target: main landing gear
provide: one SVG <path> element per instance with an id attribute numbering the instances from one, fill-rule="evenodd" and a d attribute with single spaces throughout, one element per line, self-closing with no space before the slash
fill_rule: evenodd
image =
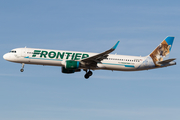
<path id="1" fill-rule="evenodd" d="M 92 77 L 93 72 L 89 70 L 88 73 L 86 69 L 86 71 L 86 74 L 84 76 L 87 80 L 91 75 Z"/>
<path id="2" fill-rule="evenodd" d="M 24 70 L 24 65 L 26 64 L 22 63 L 22 68 L 20 70 L 22 73 Z"/>

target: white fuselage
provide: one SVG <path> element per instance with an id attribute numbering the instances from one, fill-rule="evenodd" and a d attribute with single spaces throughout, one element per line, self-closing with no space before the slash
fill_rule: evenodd
<path id="1" fill-rule="evenodd" d="M 47 49 L 31 48 L 17 48 L 12 50 L 8 53 L 7 53 L 2 57 L 6 60 L 12 62 L 21 63 L 23 67 L 19 70 L 22 72 L 24 71 L 24 65 L 27 64 L 45 65 L 54 66 L 61 66 L 61 72 L 64 73 L 69 74 L 77 72 L 80 72 L 82 68 L 86 73 L 84 76 L 87 80 L 91 75 L 92 77 L 93 73 L 91 70 L 106 70 L 127 71 L 136 71 L 145 70 L 164 67 L 175 65 L 176 65 L 175 58 L 170 59 L 166 59 L 166 56 L 170 53 L 172 46 L 174 38 L 175 37 L 169 36 L 161 42 L 161 44 L 156 47 L 153 52 L 152 52 L 147 56 L 143 57 L 133 56 L 122 55 L 110 54 L 111 53 L 115 50 L 118 45 L 120 41 L 117 41 L 115 45 L 111 48 L 101 53 L 97 53 L 81 52 L 74 51 L 54 50 Z"/>
<path id="2" fill-rule="evenodd" d="M 80 61 L 81 60 L 85 58 L 93 56 L 99 53 L 80 52 L 72 51 L 54 50 L 46 49 L 26 48 L 18 48 L 12 50 L 8 53 L 6 53 L 3 57 L 4 59 L 12 62 L 28 64 L 44 65 L 57 66 L 64 66 L 65 61 L 70 60 Z M 100 69 L 109 70 L 128 71 L 134 71 L 151 69 L 155 68 L 155 66 L 152 60 L 149 56 L 143 57 L 133 56 L 119 55 L 109 54 L 107 58 L 101 61 L 101 63 L 99 63 L 98 62 L 97 67 L 93 67 L 90 69 L 96 70 Z M 88 69 L 86 68 L 80 67 L 80 69 Z"/>

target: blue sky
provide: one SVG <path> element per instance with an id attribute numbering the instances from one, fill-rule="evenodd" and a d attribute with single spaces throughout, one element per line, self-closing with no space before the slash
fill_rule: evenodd
<path id="1" fill-rule="evenodd" d="M 49 1 L 45 0 L 33 0 L 29 1 L 19 0 L 15 1 L 11 0 L 1 0 L 0 3 L 0 54 L 1 56 L 0 61 L 1 65 L 0 72 L 0 119 L 7 120 L 79 120 L 84 119 L 89 120 L 96 119 L 111 120 L 109 119 L 117 120 L 121 119 L 126 120 L 159 120 L 180 119 L 180 98 L 179 94 L 180 88 L 179 62 L 180 26 L 180 2 L 177 0 L 167 1 L 169 0 L 159 0 L 145 1 L 139 0 L 135 1 L 131 0 L 123 1 L 116 0 L 112 1 L 106 0 L 93 0 L 89 1 L 83 0 L 70 1 L 60 0 L 53 0 Z M 129 55 L 146 56 L 156 48 L 164 38 L 169 35 L 175 36 L 175 40 L 170 55 L 171 58 L 176 58 L 177 65 L 165 68 L 146 71 L 133 72 L 107 71 L 95 71 L 92 77 L 86 81 L 84 78 L 84 72 L 77 73 L 69 75 L 63 74 L 60 67 L 28 65 L 25 65 L 25 71 L 22 73 L 19 71 L 22 65 L 5 61 L 2 56 L 12 49 L 25 46 L 29 47 L 77 51 L 98 52 L 102 52 L 110 48 L 120 39 L 120 43 L 115 52 L 112 53 Z"/>

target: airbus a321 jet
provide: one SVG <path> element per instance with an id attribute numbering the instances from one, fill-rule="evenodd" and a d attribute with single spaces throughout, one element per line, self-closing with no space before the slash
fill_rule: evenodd
<path id="1" fill-rule="evenodd" d="M 136 71 L 152 69 L 165 67 L 169 66 L 176 65 L 176 62 L 174 62 L 175 58 L 171 59 L 163 59 L 170 53 L 174 39 L 174 37 L 168 36 L 166 39 L 161 42 L 153 52 L 148 55 L 144 57 L 134 56 L 121 55 L 111 54 L 110 53 L 114 51 L 119 43 L 119 41 L 110 49 L 104 52 L 100 53 L 79 52 L 75 51 L 55 50 L 46 49 L 30 48 L 17 48 L 12 50 L 4 55 L 3 58 L 8 61 L 22 64 L 22 68 L 20 70 L 22 73 L 24 70 L 24 65 L 27 64 L 45 65 L 56 66 L 61 66 L 62 68 L 62 73 L 66 73 L 70 74 L 71 73 L 80 72 L 82 68 L 86 73 L 84 76 L 87 80 L 91 75 L 92 77 L 92 70 L 105 70 L 126 71 Z"/>

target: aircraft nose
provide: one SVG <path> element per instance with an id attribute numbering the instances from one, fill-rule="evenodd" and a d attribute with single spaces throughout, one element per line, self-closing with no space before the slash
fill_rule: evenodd
<path id="1" fill-rule="evenodd" d="M 9 58 L 7 54 L 4 54 L 3 57 L 5 60 L 9 60 L 7 59 Z"/>

